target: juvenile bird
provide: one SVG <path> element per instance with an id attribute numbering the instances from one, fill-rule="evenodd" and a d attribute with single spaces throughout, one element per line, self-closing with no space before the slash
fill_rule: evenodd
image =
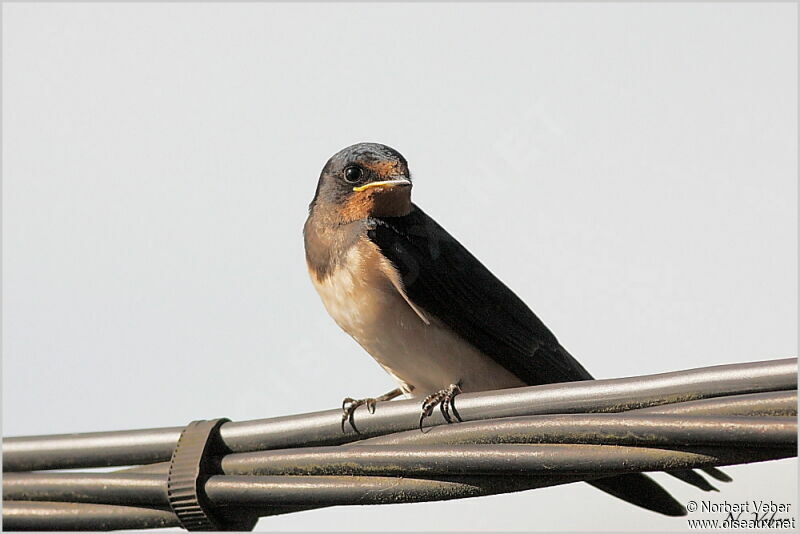
<path id="1" fill-rule="evenodd" d="M 438 405 L 449 422 L 457 413 L 452 399 L 459 393 L 592 379 L 586 369 L 561 346 L 554 335 L 523 302 L 444 229 L 411 201 L 412 180 L 406 159 L 394 149 L 378 143 L 361 143 L 346 147 L 330 158 L 322 170 L 304 228 L 306 259 L 310 277 L 329 314 L 342 329 L 354 338 L 399 384 L 399 388 L 373 399 L 344 399 L 342 425 L 352 420 L 353 410 L 364 403 L 373 412 L 377 402 L 405 395 L 423 399 L 420 423 Z M 589 483 L 611 494 L 638 505 L 668 515 L 684 515 L 686 510 L 655 482 L 644 474 L 629 474 L 596 480 Z"/>

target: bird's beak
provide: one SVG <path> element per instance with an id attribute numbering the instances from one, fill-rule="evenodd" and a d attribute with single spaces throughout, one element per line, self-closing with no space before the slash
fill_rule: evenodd
<path id="1" fill-rule="evenodd" d="M 403 178 L 398 179 L 381 181 L 371 182 L 357 187 L 353 187 L 353 191 L 358 192 L 363 191 L 370 188 L 377 187 L 386 187 L 390 188 L 399 187 L 406 187 L 412 185 L 410 180 Z"/>

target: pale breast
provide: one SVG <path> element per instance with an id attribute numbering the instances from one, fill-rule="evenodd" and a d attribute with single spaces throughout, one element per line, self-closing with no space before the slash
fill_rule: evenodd
<path id="1" fill-rule="evenodd" d="M 328 312 L 340 327 L 349 334 L 388 372 L 399 381 L 405 392 L 415 396 L 423 396 L 460 381 L 463 391 L 476 391 L 525 385 L 520 380 L 448 329 L 433 317 L 429 317 L 405 297 L 399 277 L 391 265 L 371 242 L 363 240 L 347 252 L 345 260 L 326 277 L 320 281 L 310 269 L 312 281 Z"/>
<path id="2" fill-rule="evenodd" d="M 381 315 L 396 302 L 396 292 L 387 276 L 381 271 L 381 256 L 367 244 L 363 244 L 351 247 L 341 265 L 337 266 L 328 276 L 321 280 L 310 270 L 311 279 L 324 304 L 325 308 L 338 325 L 357 340 L 369 333 L 376 317 Z"/>

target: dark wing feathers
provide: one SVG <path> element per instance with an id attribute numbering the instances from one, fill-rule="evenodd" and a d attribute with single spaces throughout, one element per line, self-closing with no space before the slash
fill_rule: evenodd
<path id="1" fill-rule="evenodd" d="M 457 241 L 416 206 L 406 217 L 373 219 L 369 223 L 368 236 L 399 271 L 407 295 L 414 304 L 446 325 L 467 341 L 529 385 L 592 379 L 591 375 L 561 346 L 551 332 L 515 294 L 493 275 Z M 686 510 L 653 480 L 643 474 L 626 474 L 589 482 L 598 488 L 633 504 L 670 516 L 686 514 Z"/>
<path id="2" fill-rule="evenodd" d="M 416 206 L 410 214 L 403 217 L 377 218 L 370 221 L 368 236 L 399 271 L 407 295 L 414 304 L 446 325 L 467 341 L 529 385 L 591 379 L 591 375 L 560 345 L 553 334 L 515 294 L 499 280 L 453 237 Z"/>

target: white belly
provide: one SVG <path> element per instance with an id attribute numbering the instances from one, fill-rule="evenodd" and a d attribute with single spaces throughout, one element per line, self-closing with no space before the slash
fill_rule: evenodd
<path id="1" fill-rule="evenodd" d="M 478 391 L 526 385 L 509 372 L 446 328 L 434 318 L 428 318 L 428 325 L 403 297 L 387 275 L 387 268 L 391 269 L 377 252 L 369 247 L 352 247 L 344 267 L 339 268 L 323 281 L 318 281 L 312 273 L 311 278 L 327 310 L 339 326 L 349 334 L 388 372 L 399 381 L 404 391 L 414 397 L 425 396 L 460 381 L 462 391 Z"/>

